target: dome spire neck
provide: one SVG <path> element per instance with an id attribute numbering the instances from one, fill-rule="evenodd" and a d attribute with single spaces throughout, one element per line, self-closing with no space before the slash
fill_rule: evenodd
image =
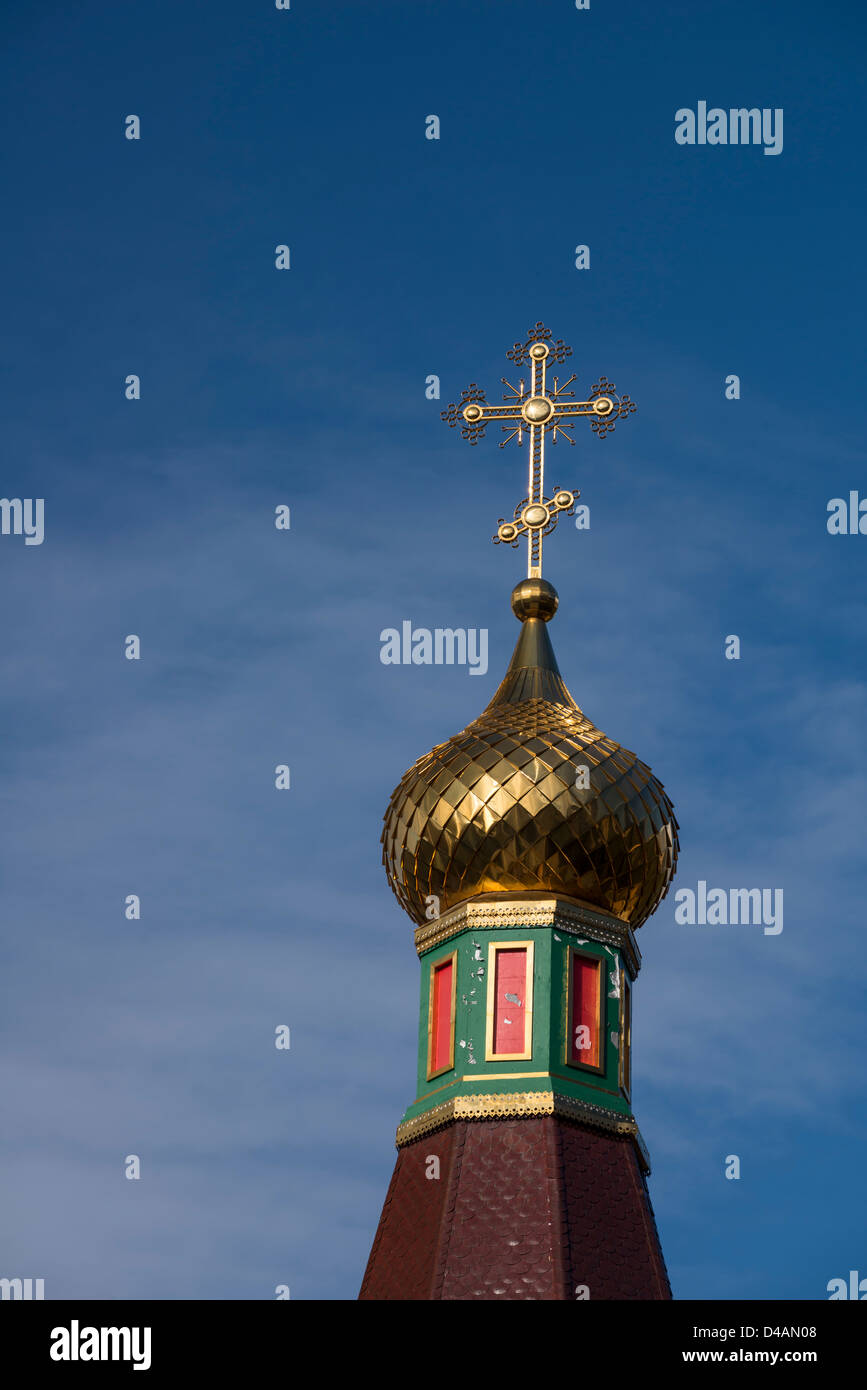
<path id="1" fill-rule="evenodd" d="M 540 579 L 527 579 L 518 584 L 513 591 L 511 598 L 512 607 L 522 626 L 508 669 L 488 708 L 506 704 L 517 704 L 530 699 L 541 699 L 573 709 L 577 708 L 562 678 L 546 626 L 556 612 L 559 602 L 557 592 L 547 581 Z"/>

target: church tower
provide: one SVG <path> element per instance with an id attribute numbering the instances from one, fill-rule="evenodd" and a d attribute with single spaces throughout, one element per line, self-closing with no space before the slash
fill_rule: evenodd
<path id="1" fill-rule="evenodd" d="M 529 489 L 510 522 L 501 519 L 495 542 L 528 544 L 528 575 L 512 592 L 512 607 L 521 627 L 509 668 L 485 711 L 468 727 L 418 760 L 393 792 L 385 817 L 382 854 L 390 885 L 414 924 L 421 979 L 417 1093 L 397 1129 L 397 1159 L 359 1297 L 370 1300 L 597 1300 L 670 1299 L 671 1294 L 647 1188 L 648 1155 L 631 1109 L 631 999 L 641 959 L 635 935 L 669 889 L 678 855 L 677 822 L 665 790 L 646 765 L 599 730 L 580 710 L 562 679 L 547 630 L 559 604 L 556 590 L 542 578 L 542 537 L 575 508 L 578 493 L 559 488 L 544 494 L 544 445 L 583 416 L 603 436 L 635 406 L 603 377 L 580 403 L 547 372 L 571 352 L 540 323 L 507 355 L 531 366 L 531 377 L 493 407 L 475 384 L 443 416 L 475 445 L 490 421 L 502 423 L 509 439 L 529 434 Z"/>

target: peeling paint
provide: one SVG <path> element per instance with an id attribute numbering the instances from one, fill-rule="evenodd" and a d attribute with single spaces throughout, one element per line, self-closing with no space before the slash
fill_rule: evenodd
<path id="1" fill-rule="evenodd" d="M 610 1035 L 611 1041 L 613 1046 L 619 1050 L 619 1040 L 620 1042 L 619 1034 L 616 1030 L 612 1030 Z"/>

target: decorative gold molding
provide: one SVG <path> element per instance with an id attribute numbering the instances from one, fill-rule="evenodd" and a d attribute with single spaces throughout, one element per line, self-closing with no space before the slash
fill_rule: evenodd
<path id="1" fill-rule="evenodd" d="M 636 1147 L 641 1165 L 646 1174 L 650 1172 L 649 1155 L 634 1118 L 588 1102 L 583 1102 L 550 1090 L 455 1097 L 400 1125 L 396 1134 L 396 1146 L 400 1148 L 423 1136 L 458 1120 L 480 1120 L 525 1118 L 546 1115 L 554 1115 L 632 1139 Z"/>
<path id="2" fill-rule="evenodd" d="M 416 928 L 414 935 L 417 952 L 420 956 L 462 932 L 474 928 L 504 930 L 551 927 L 572 936 L 583 937 L 621 949 L 630 974 L 634 980 L 640 968 L 641 956 L 634 934 L 627 923 L 607 913 L 554 897 L 530 898 L 515 895 L 496 899 L 476 899 L 459 904 L 441 916 Z"/>
<path id="3" fill-rule="evenodd" d="M 492 1073 L 464 1074 L 460 1079 L 461 1085 L 466 1082 L 495 1081 L 501 1081 L 509 1079 L 533 1079 L 546 1077 L 551 1074 L 547 1071 L 530 1071 L 526 1072 L 504 1072 Z"/>

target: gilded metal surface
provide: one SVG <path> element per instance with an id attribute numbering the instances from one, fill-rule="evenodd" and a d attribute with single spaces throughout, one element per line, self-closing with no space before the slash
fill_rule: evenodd
<path id="1" fill-rule="evenodd" d="M 513 591 L 511 603 L 516 617 L 522 622 L 528 618 L 539 617 L 547 622 L 554 616 L 559 605 L 559 597 L 553 586 L 541 578 L 530 579 L 528 578 L 517 585 Z"/>
<path id="2" fill-rule="evenodd" d="M 589 939 L 614 947 L 620 951 L 631 977 L 635 978 L 640 968 L 641 954 L 630 927 L 618 919 L 560 899 L 523 898 L 519 895 L 500 900 L 484 898 L 462 903 L 441 917 L 424 923 L 415 930 L 416 948 L 420 956 L 465 931 L 475 929 L 493 929 L 499 932 L 549 927 L 566 935 Z"/>
<path id="3" fill-rule="evenodd" d="M 400 1147 L 457 1120 L 480 1121 L 495 1119 L 555 1115 L 580 1122 L 605 1131 L 630 1137 L 636 1145 L 644 1170 L 650 1172 L 649 1155 L 634 1119 L 603 1107 L 576 1100 L 551 1090 L 531 1092 L 458 1096 L 399 1126 L 396 1133 L 396 1146 Z"/>
<path id="4" fill-rule="evenodd" d="M 497 533 L 492 538 L 495 544 L 506 543 L 516 549 L 521 536 L 526 535 L 531 543 L 534 534 L 538 535 L 540 547 L 541 537 L 550 533 L 556 525 L 560 514 L 573 515 L 574 505 L 580 493 L 557 488 L 552 499 L 542 498 L 537 503 L 525 498 L 516 505 L 513 521 L 506 522 L 500 517 Z"/>
<path id="5" fill-rule="evenodd" d="M 551 332 L 540 320 L 529 331 L 526 343 L 516 343 L 505 355 L 518 366 L 529 363 L 531 375 L 528 385 L 523 377 L 516 388 L 505 378 L 501 379 L 506 388 L 505 405 L 488 405 L 483 389 L 474 383 L 464 390 L 460 400 L 442 412 L 442 418 L 453 428 L 460 426 L 463 437 L 475 446 L 489 423 L 500 421 L 506 436 L 500 447 L 516 437 L 521 446 L 525 430 L 529 435 L 529 475 L 528 494 L 515 509 L 513 521 L 500 517 L 494 542 L 517 546 L 522 535 L 528 541 L 528 578 L 542 577 L 542 537 L 554 529 L 561 514 L 572 515 L 578 491 L 555 488 L 551 498 L 544 497 L 544 458 L 546 434 L 555 445 L 559 434 L 575 445 L 571 433 L 576 418 L 589 418 L 594 432 L 602 438 L 615 429 L 615 422 L 636 410 L 628 395 L 618 395 L 614 383 L 601 375 L 584 401 L 574 401 L 575 392 L 566 390 L 577 377 L 573 373 L 561 386 L 557 377 L 547 378 L 549 365 L 563 363 L 573 350 L 560 339 L 553 341 Z"/>
<path id="6" fill-rule="evenodd" d="M 437 898 L 440 915 L 459 903 L 482 895 L 537 891 L 574 899 L 607 912 L 636 928 L 645 921 L 668 890 L 676 864 L 678 841 L 674 809 L 660 782 L 637 757 L 608 738 L 582 713 L 562 680 L 549 639 L 544 616 L 526 617 L 508 671 L 485 712 L 465 729 L 414 763 L 391 796 L 383 832 L 383 861 L 394 893 L 415 923 L 426 923 L 430 898 Z M 526 601 L 521 584 L 512 599 L 518 612 Z"/>

